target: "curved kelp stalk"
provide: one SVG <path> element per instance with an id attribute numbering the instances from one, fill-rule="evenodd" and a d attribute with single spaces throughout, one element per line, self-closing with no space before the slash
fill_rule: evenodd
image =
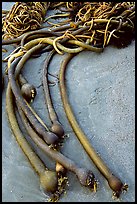
<path id="1" fill-rule="evenodd" d="M 35 52 L 37 46 L 35 47 L 34 47 L 25 54 L 17 65 L 18 69 L 16 69 L 17 72 L 15 74 L 17 76 L 14 76 L 14 74 L 15 67 L 13 62 L 8 70 L 8 75 L 12 90 L 14 94 L 16 99 L 20 105 L 22 109 L 30 121 L 31 123 L 37 131 L 42 138 L 48 143 L 46 144 L 53 144 L 57 142 L 58 138 L 55 134 L 51 132 L 47 132 L 47 130 L 37 119 L 25 102 L 20 90 L 16 83 L 16 80 L 15 80 L 18 75 L 19 73 L 20 75 L 20 71 L 26 61 L 30 56 L 34 49 Z M 43 45 L 38 45 L 38 49 L 39 48 Z M 31 51 L 32 49 L 32 52 Z"/>
<path id="2" fill-rule="evenodd" d="M 14 104 L 13 100 L 14 100 L 13 94 L 10 85 L 10 83 L 8 83 L 6 94 L 6 109 L 10 125 L 16 139 L 18 143 L 27 157 L 29 161 L 40 178 L 40 184 L 44 191 L 52 192 L 52 193 L 56 191 L 57 185 L 57 173 L 54 171 L 48 170 L 39 158 L 32 149 L 24 137 L 19 127 L 17 119 L 15 115 Z"/>
<path id="3" fill-rule="evenodd" d="M 114 192 L 113 195 L 117 196 L 118 198 L 122 190 L 126 190 L 127 189 L 127 185 L 122 183 L 120 179 L 115 176 L 103 161 L 99 155 L 97 154 L 95 150 L 90 143 L 87 138 L 83 131 L 81 129 L 76 120 L 69 102 L 68 99 L 65 82 L 65 73 L 67 65 L 74 55 L 72 54 L 67 54 L 67 55 L 65 59 L 62 63 L 60 69 L 59 79 L 60 89 L 61 96 L 64 108 L 68 119 L 70 124 L 72 127 L 77 137 L 87 153 L 99 170 L 107 180 L 110 187 Z"/>
<path id="4" fill-rule="evenodd" d="M 63 166 L 68 170 L 71 171 L 76 174 L 78 178 L 80 183 L 84 186 L 89 187 L 90 189 L 95 191 L 96 189 L 96 180 L 94 174 L 89 170 L 85 168 L 81 167 L 80 167 L 72 160 L 65 156 L 61 153 L 56 150 L 49 147 L 38 135 L 31 126 L 27 118 L 21 109 L 19 109 L 19 112 L 22 119 L 22 121 L 28 133 L 31 138 L 40 149 L 50 157 L 50 158 L 59 163 Z"/>
<path id="5" fill-rule="evenodd" d="M 62 137 L 64 135 L 64 131 L 62 126 L 61 125 L 59 121 L 52 102 L 49 89 L 48 84 L 48 67 L 51 60 L 55 52 L 55 50 L 52 50 L 46 59 L 44 64 L 43 71 L 43 86 L 44 94 L 45 98 L 48 111 L 50 119 L 52 123 L 51 131 L 58 135 L 58 136 Z"/>

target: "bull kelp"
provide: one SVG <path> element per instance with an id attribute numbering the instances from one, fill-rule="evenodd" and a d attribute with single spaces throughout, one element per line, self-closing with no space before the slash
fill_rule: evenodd
<path id="1" fill-rule="evenodd" d="M 86 50 L 94 52 L 102 53 L 107 46 L 113 45 L 119 48 L 128 46 L 135 37 L 135 2 L 45 2 L 16 2 L 9 11 L 2 10 L 2 43 L 3 47 L 2 51 L 6 50 L 6 45 L 12 44 L 16 45 L 15 50 L 2 61 L 7 63 L 7 67 L 2 77 L 2 84 L 4 78 L 7 77 L 8 81 L 6 102 L 7 112 L 10 124 L 16 139 L 32 165 L 40 177 L 40 183 L 44 190 L 51 193 L 51 197 L 48 201 L 58 201 L 60 197 L 65 191 L 65 186 L 68 184 L 67 171 L 72 171 L 77 177 L 82 186 L 89 187 L 92 191 L 96 191 L 98 186 L 97 181 L 92 171 L 80 166 L 60 152 L 60 145 L 64 142 L 65 134 L 64 128 L 60 121 L 60 119 L 55 110 L 53 101 L 50 92 L 48 76 L 50 75 L 48 68 L 51 61 L 56 53 L 62 55 L 66 54 L 66 58 L 62 62 L 60 68 L 59 77 L 51 75 L 57 79 L 59 83 L 62 102 L 67 117 L 76 135 L 92 161 L 108 182 L 109 186 L 113 191 L 113 195 L 118 198 L 122 192 L 127 190 L 128 185 L 123 183 L 117 176 L 116 177 L 103 161 L 89 141 L 83 130 L 79 126 L 74 115 L 70 104 L 67 97 L 67 92 L 65 84 L 65 72 L 67 65 L 71 59 L 79 53 Z M 43 52 L 49 52 L 48 56 L 44 61 L 42 74 L 43 94 L 46 98 L 42 106 L 47 106 L 49 117 L 51 121 L 51 128 L 45 123 L 31 106 L 31 104 L 35 99 L 37 89 L 27 81 L 21 72 L 24 66 L 29 59 L 35 57 L 40 57 Z M 26 140 L 18 123 L 22 123 L 27 133 L 40 149 L 56 163 L 54 170 L 49 170 L 48 165 L 45 167 L 36 153 Z M 53 10 L 57 13 L 53 15 L 46 15 Z M 14 108 L 13 101 L 16 103 Z M 4 82 L 4 88 L 7 86 Z M 20 116 L 21 120 L 17 121 Z"/>

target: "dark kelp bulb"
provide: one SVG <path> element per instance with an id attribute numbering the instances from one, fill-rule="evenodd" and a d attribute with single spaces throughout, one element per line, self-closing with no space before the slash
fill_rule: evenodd
<path id="1" fill-rule="evenodd" d="M 54 144 L 58 142 L 59 139 L 57 135 L 51 132 L 46 132 L 46 133 L 43 137 L 43 138 L 48 145 Z"/>
<path id="2" fill-rule="evenodd" d="M 31 102 L 33 99 L 34 101 L 34 99 L 36 95 L 36 90 L 34 86 L 29 84 L 30 83 L 25 83 L 27 84 L 22 85 L 21 89 L 21 93 L 24 98 L 25 98 L 27 102 Z"/>
<path id="3" fill-rule="evenodd" d="M 94 175 L 92 171 L 82 168 L 79 168 L 77 171 L 77 175 L 81 184 L 84 186 L 89 187 L 91 190 L 96 191 L 95 186 L 96 188 L 96 180 Z"/>
<path id="4" fill-rule="evenodd" d="M 56 134 L 60 137 L 62 137 L 64 135 L 64 131 L 61 125 L 58 121 L 54 121 L 51 127 L 51 131 Z"/>
<path id="5" fill-rule="evenodd" d="M 120 197 L 119 196 L 122 190 L 123 186 L 123 184 L 120 179 L 113 175 L 110 175 L 112 176 L 108 179 L 108 183 L 111 188 L 115 193 L 116 197 Z"/>

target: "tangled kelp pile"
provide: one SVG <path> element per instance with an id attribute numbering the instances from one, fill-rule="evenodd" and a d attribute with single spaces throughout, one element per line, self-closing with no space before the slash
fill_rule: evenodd
<path id="1" fill-rule="evenodd" d="M 6 108 L 11 128 L 19 144 L 38 174 L 40 178 L 40 183 L 44 190 L 52 193 L 51 201 L 57 201 L 62 193 L 64 193 L 67 182 L 66 170 L 69 170 L 76 174 L 80 183 L 84 186 L 89 187 L 92 191 L 96 191 L 97 187 L 97 182 L 93 172 L 80 166 L 65 156 L 60 151 L 60 143 L 62 143 L 65 134 L 63 128 L 55 111 L 50 95 L 50 91 L 48 85 L 48 67 L 52 58 L 55 53 L 61 54 L 68 53 L 65 59 L 61 65 L 59 78 L 60 92 L 65 112 L 72 127 L 76 135 L 91 159 L 106 179 L 115 196 L 119 197 L 121 192 L 127 189 L 127 185 L 122 183 L 120 179 L 116 177 L 102 160 L 87 139 L 86 136 L 77 123 L 70 105 L 68 101 L 64 79 L 65 77 L 65 70 L 68 63 L 76 54 L 84 50 L 89 50 L 95 52 L 102 52 L 104 48 L 110 44 L 113 44 L 119 47 L 128 45 L 134 37 L 135 33 L 135 2 L 121 2 L 119 3 L 111 2 L 28 2 L 16 2 L 12 9 L 3 16 L 3 45 L 10 44 L 17 44 L 17 49 L 2 61 L 8 61 L 8 67 L 4 74 L 7 74 L 9 82 L 8 83 L 6 97 Z M 50 52 L 45 62 L 42 75 L 43 88 L 48 111 L 52 126 L 48 127 L 31 106 L 31 102 L 35 99 L 36 93 L 35 87 L 30 84 L 22 75 L 21 70 L 29 58 L 49 51 Z M 51 158 L 56 162 L 56 170 L 50 170 L 45 166 L 29 144 L 23 134 L 18 124 L 17 111 L 19 114 L 22 122 L 28 134 L 36 144 L 40 148 Z M 46 16 L 47 10 L 59 9 L 62 13 L 52 16 Z M 51 18 L 67 17 L 67 19 L 56 23 L 49 22 Z M 45 21 L 48 25 L 42 26 Z M 15 110 L 14 103 L 17 105 Z"/>
<path id="2" fill-rule="evenodd" d="M 11 10 L 9 12 L 5 17 L 3 21 L 3 30 L 4 34 L 3 37 L 4 39 L 11 38 L 15 38 L 28 31 L 38 29 L 43 21 L 47 10 L 48 8 L 48 2 L 16 2 L 13 6 Z"/>
<path id="3" fill-rule="evenodd" d="M 32 2 L 34 3 L 26 2 L 28 3 L 17 2 L 11 10 L 3 20 L 3 33 L 4 31 L 3 39 L 10 38 L 18 37 L 25 32 L 32 30 L 38 29 L 42 23 L 48 9 L 59 9 L 63 7 L 68 14 L 70 22 L 70 27 L 61 29 L 62 33 L 70 31 L 70 35 L 72 31 L 82 27 L 88 27 L 82 32 L 83 36 L 77 37 L 75 35 L 75 39 L 82 41 L 88 38 L 93 38 L 92 43 L 94 45 L 101 45 L 105 46 L 112 43 L 125 43 L 126 38 L 129 42 L 134 36 L 135 27 L 134 29 L 135 17 L 135 2 L 121 2 L 123 3 L 105 2 L 62 2 L 57 4 L 57 2 L 52 3 L 42 2 Z M 59 26 L 63 23 L 51 26 L 48 29 L 56 28 L 55 27 L 59 28 Z M 73 37 L 68 37 L 74 39 Z M 125 34 L 127 35 L 125 38 Z"/>

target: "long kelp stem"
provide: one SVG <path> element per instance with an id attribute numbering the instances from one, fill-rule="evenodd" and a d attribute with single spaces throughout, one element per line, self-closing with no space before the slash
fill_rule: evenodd
<path id="1" fill-rule="evenodd" d="M 18 143 L 29 160 L 31 164 L 40 177 L 40 184 L 44 190 L 48 191 L 53 192 L 56 190 L 57 184 L 57 176 L 56 172 L 48 170 L 39 158 L 32 149 L 24 137 L 19 127 L 15 114 L 13 100 L 13 94 L 10 85 L 10 83 L 8 83 L 6 95 L 6 108 L 10 125 L 11 125 L 11 128 Z"/>
<path id="2" fill-rule="evenodd" d="M 107 180 L 109 184 L 109 185 L 116 194 L 117 198 L 121 192 L 122 188 L 124 188 L 124 186 L 122 182 L 115 176 L 103 161 L 99 155 L 96 152 L 88 140 L 86 136 L 80 127 L 76 120 L 70 105 L 68 99 L 66 90 L 65 79 L 65 73 L 68 62 L 71 60 L 74 55 L 72 54 L 67 54 L 66 58 L 65 59 L 62 63 L 60 69 L 59 81 L 60 83 L 60 91 L 63 104 L 67 117 L 77 137 L 87 153 L 99 170 Z"/>
<path id="3" fill-rule="evenodd" d="M 55 150 L 51 148 L 45 143 L 44 142 L 37 134 L 33 129 L 27 119 L 25 115 L 21 109 L 20 108 L 20 112 L 19 112 L 22 119 L 22 121 L 28 133 L 37 146 L 43 150 L 50 158 L 59 163 L 67 169 L 71 171 L 76 174 L 81 184 L 90 188 L 93 190 L 95 190 L 96 182 L 95 178 L 92 172 L 91 171 L 86 169 L 87 168 L 82 168 L 78 166 L 75 162 L 62 154 L 56 150 Z"/>
<path id="4" fill-rule="evenodd" d="M 43 73 L 43 86 L 45 98 L 48 111 L 50 119 L 52 123 L 51 131 L 58 135 L 58 136 L 62 137 L 64 135 L 64 131 L 62 126 L 59 121 L 52 102 L 50 93 L 48 83 L 48 67 L 51 60 L 55 52 L 55 50 L 52 50 L 46 59 L 44 64 Z"/>
<path id="5" fill-rule="evenodd" d="M 51 130 L 52 132 L 56 134 L 60 137 L 63 137 L 64 135 L 64 130 L 61 124 L 58 119 L 56 112 L 53 105 L 49 89 L 48 82 L 48 70 L 49 64 L 52 58 L 55 53 L 55 50 L 52 50 L 49 54 L 47 58 L 45 60 L 43 71 L 43 87 L 46 103 L 50 119 L 52 123 Z M 65 172 L 65 168 L 60 164 L 57 161 L 56 166 L 56 171 L 58 171 Z M 59 151 L 59 148 L 58 149 Z"/>
<path id="6" fill-rule="evenodd" d="M 42 77 L 43 75 L 43 88 L 46 101 L 47 106 L 49 113 L 49 114 L 51 121 L 57 120 L 57 116 L 54 110 L 50 95 L 49 89 L 48 86 L 48 81 L 47 79 L 48 71 L 47 71 L 49 63 L 52 58 L 53 54 L 54 56 L 55 50 L 52 50 L 46 59 L 44 65 L 43 72 Z"/>
<path id="7" fill-rule="evenodd" d="M 33 114 L 31 110 L 29 109 L 22 96 L 19 88 L 16 83 L 15 78 L 13 72 L 14 74 L 15 67 L 13 63 L 12 64 L 8 71 L 8 75 L 12 90 L 16 98 L 16 99 L 25 113 L 26 115 L 29 119 L 29 120 L 34 127 L 36 129 L 40 136 L 42 136 L 45 141 L 49 144 L 53 144 L 53 143 L 57 142 L 58 138 L 54 133 L 48 132 L 46 130 L 44 126 L 42 125 L 41 124 Z M 20 64 L 21 66 L 23 65 L 21 64 Z"/>

